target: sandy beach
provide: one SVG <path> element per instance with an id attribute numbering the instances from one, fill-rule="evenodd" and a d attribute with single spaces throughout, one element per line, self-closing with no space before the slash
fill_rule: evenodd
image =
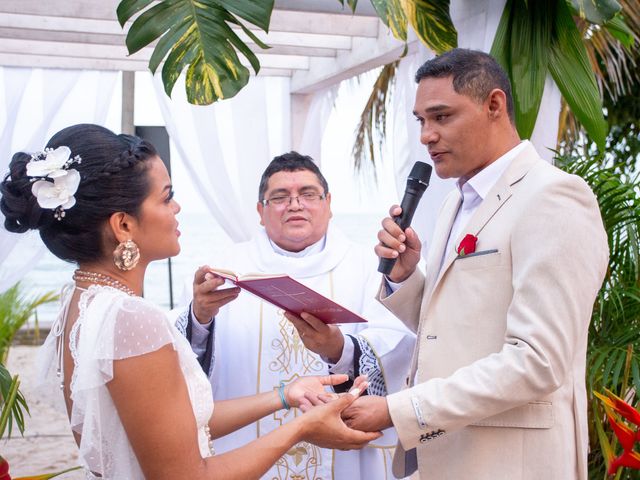
<path id="1" fill-rule="evenodd" d="M 0 441 L 0 454 L 9 461 L 11 477 L 17 477 L 55 472 L 79 465 L 76 446 L 71 433 L 66 415 L 51 406 L 35 390 L 36 372 L 35 366 L 37 346 L 13 346 L 10 350 L 7 366 L 13 375 L 19 374 L 21 382 L 20 388 L 26 398 L 31 414 L 26 420 L 26 427 L 23 438 L 15 428 L 10 439 Z M 81 471 L 73 471 L 55 478 L 67 480 L 77 480 L 86 478 Z"/>

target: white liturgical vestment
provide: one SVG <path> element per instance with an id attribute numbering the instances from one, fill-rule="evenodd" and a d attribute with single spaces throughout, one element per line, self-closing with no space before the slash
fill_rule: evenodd
<path id="1" fill-rule="evenodd" d="M 414 335 L 374 299 L 381 278 L 376 269 L 378 261 L 372 249 L 355 245 L 334 227 L 330 227 L 324 242 L 324 248 L 316 248 L 308 255 L 294 257 L 278 253 L 263 230 L 251 241 L 236 245 L 208 264 L 212 267 L 229 269 L 239 274 L 256 273 L 285 273 L 365 318 L 369 322 L 341 326 L 346 342 L 354 341 L 356 358 L 348 362 L 356 372 L 369 374 L 370 379 L 378 377 L 388 393 L 398 392 L 403 384 L 415 341 Z M 329 374 L 329 366 L 316 354 L 306 349 L 294 328 L 280 309 L 244 291 L 237 299 L 221 309 L 214 321 L 213 367 L 210 374 L 215 399 L 228 399 L 274 390 L 282 381 L 289 382 L 300 376 Z M 280 480 L 391 479 L 391 461 L 396 440 L 395 430 L 387 429 L 382 437 L 360 451 L 344 451 L 323 449 L 307 443 L 297 444 L 279 460 L 263 478 Z M 216 440 L 214 446 L 218 454 L 240 447 L 302 414 L 296 409 L 278 411 L 238 431 Z"/>

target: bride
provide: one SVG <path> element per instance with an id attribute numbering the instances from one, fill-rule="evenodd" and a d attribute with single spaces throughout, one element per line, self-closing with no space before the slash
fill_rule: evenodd
<path id="1" fill-rule="evenodd" d="M 181 209 L 174 199 L 168 172 L 152 145 L 134 136 L 118 135 L 100 126 L 84 124 L 67 127 L 52 137 L 44 152 L 32 155 L 20 152 L 13 155 L 9 173 L 0 185 L 0 206 L 7 230 L 19 233 L 36 228 L 48 249 L 59 258 L 78 264 L 73 283 L 63 294 L 62 310 L 42 350 L 49 375 L 60 385 L 87 478 L 118 479 L 236 479 L 258 478 L 297 442 L 309 442 L 323 447 L 347 449 L 360 448 L 381 435 L 349 429 L 339 415 L 367 385 L 361 378 L 352 392 L 324 405 L 312 407 L 306 398 L 322 392 L 325 387 L 347 381 L 347 376 L 303 377 L 274 391 L 213 404 L 212 390 L 190 347 L 159 308 L 142 298 L 144 274 L 149 262 L 179 254 L 177 213 Z M 227 453 L 215 456 L 213 439 L 226 435 L 282 408 L 299 407 L 305 414 L 247 445 Z"/>

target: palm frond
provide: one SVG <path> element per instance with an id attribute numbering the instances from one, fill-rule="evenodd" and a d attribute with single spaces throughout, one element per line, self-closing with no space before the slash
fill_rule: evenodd
<path id="1" fill-rule="evenodd" d="M 386 117 L 389 100 L 392 94 L 398 64 L 399 60 L 383 66 L 373 86 L 372 91 L 360 116 L 359 122 L 356 128 L 356 134 L 352 152 L 356 170 L 360 170 L 367 161 L 376 164 L 376 151 L 380 152 L 386 137 Z"/>
<path id="2" fill-rule="evenodd" d="M 621 174 L 615 159 L 604 159 L 600 156 L 580 158 L 565 156 L 556 159 L 560 167 L 584 178 L 596 195 L 607 234 L 610 251 L 609 265 L 604 282 L 595 302 L 590 326 L 587 356 L 587 384 L 589 392 L 607 389 L 618 393 L 622 397 L 628 397 L 640 391 L 640 259 L 638 241 L 640 230 L 640 177 Z M 589 423 L 591 451 L 589 457 L 590 478 L 603 478 L 606 465 L 604 452 L 611 444 L 604 427 L 604 414 L 598 402 L 590 401 L 589 406 Z"/>
<path id="3" fill-rule="evenodd" d="M 0 363 L 6 362 L 9 348 L 17 332 L 31 317 L 38 307 L 46 303 L 52 302 L 58 300 L 58 295 L 52 292 L 48 292 L 40 295 L 28 296 L 22 293 L 21 286 L 18 282 L 17 284 L 8 289 L 0 295 Z"/>
<path id="4" fill-rule="evenodd" d="M 29 410 L 24 397 L 19 388 L 20 382 L 18 376 L 12 376 L 6 368 L 4 364 L 0 363 L 0 438 L 3 438 L 6 432 L 8 439 L 11 436 L 14 425 L 18 428 L 19 432 L 23 434 L 25 426 L 24 413 L 29 414 Z"/>
<path id="5" fill-rule="evenodd" d="M 622 41 L 613 34 L 606 24 L 601 26 L 592 24 L 581 18 L 576 18 L 576 23 L 583 36 L 585 46 L 591 67 L 594 72 L 599 89 L 604 98 L 605 105 L 614 104 L 623 96 L 628 94 L 640 81 L 640 55 L 637 50 L 640 43 L 640 3 L 635 0 L 619 0 L 623 10 L 619 15 L 627 26 L 634 44 L 633 48 L 627 48 Z M 582 130 L 575 117 L 563 98 L 561 109 L 558 134 L 558 144 L 562 144 L 565 149 L 571 149 L 583 139 L 581 135 Z M 615 125 L 615 121 L 609 117 L 609 124 Z"/>

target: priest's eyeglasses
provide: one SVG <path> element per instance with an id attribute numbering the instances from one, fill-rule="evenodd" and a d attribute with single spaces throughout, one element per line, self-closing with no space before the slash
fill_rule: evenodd
<path id="1" fill-rule="evenodd" d="M 274 207 L 283 207 L 291 205 L 294 199 L 297 200 L 300 205 L 306 207 L 311 207 L 316 205 L 327 197 L 325 193 L 320 194 L 313 192 L 306 192 L 296 196 L 280 195 L 272 197 L 268 199 L 264 199 L 260 202 L 265 206 L 270 205 Z"/>

